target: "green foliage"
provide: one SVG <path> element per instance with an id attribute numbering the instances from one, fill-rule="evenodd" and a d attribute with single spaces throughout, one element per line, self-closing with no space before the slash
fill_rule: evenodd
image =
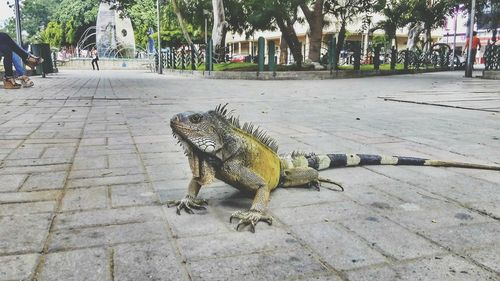
<path id="1" fill-rule="evenodd" d="M 22 25 L 24 30 L 31 36 L 35 35 L 37 33 L 42 29 L 45 28 L 50 21 L 53 20 L 53 11 L 58 9 L 60 4 L 60 0 L 24 0 L 22 8 Z"/>
<path id="2" fill-rule="evenodd" d="M 63 39 L 64 33 L 64 29 L 63 25 L 57 22 L 52 21 L 48 23 L 46 28 L 40 33 L 40 41 L 46 43 L 47 43 L 52 47 L 58 47 L 60 46 Z"/>

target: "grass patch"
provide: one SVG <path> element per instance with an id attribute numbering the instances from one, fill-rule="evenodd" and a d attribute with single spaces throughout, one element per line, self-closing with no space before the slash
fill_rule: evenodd
<path id="1" fill-rule="evenodd" d="M 230 62 L 226 63 L 222 63 L 214 64 L 214 71 L 245 71 L 254 72 L 258 71 L 258 64 L 252 63 L 235 63 Z M 298 69 L 296 65 L 277 65 L 276 71 L 303 71 L 312 70 L 313 66 L 302 67 L 301 69 Z M 205 70 L 205 64 L 198 66 L 197 70 Z M 264 64 L 264 71 L 269 71 L 269 66 Z"/>

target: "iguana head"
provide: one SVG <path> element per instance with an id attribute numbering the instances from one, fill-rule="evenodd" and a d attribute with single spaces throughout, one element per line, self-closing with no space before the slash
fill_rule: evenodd
<path id="1" fill-rule="evenodd" d="M 200 151 L 214 155 L 223 147 L 219 134 L 221 124 L 224 120 L 218 117 L 218 115 L 213 111 L 209 111 L 207 112 L 185 112 L 174 115 L 170 121 L 170 125 L 173 131 L 175 138 L 176 136 L 183 145 L 185 149 L 189 150 L 193 147 Z"/>

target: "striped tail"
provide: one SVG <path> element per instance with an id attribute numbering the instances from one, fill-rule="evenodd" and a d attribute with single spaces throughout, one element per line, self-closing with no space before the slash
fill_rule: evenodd
<path id="1" fill-rule="evenodd" d="M 422 166 L 447 167 L 453 167 L 475 169 L 495 170 L 500 171 L 500 166 L 487 165 L 468 163 L 449 161 L 444 161 L 413 157 L 391 156 L 385 156 L 365 154 L 332 154 L 320 155 L 310 154 L 304 156 L 308 163 L 308 166 L 318 170 L 322 170 L 331 168 L 344 167 L 370 165 L 399 165 Z"/>

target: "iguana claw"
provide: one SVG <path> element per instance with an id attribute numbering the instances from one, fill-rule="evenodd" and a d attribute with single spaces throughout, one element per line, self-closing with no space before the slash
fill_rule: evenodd
<path id="1" fill-rule="evenodd" d="M 194 198 L 188 195 L 186 197 L 180 200 L 175 200 L 167 201 L 167 207 L 171 207 L 176 206 L 176 212 L 179 216 L 182 209 L 184 209 L 189 214 L 194 214 L 193 208 L 194 209 L 199 210 L 203 210 L 207 208 L 203 205 L 207 205 L 208 203 L 206 200 L 202 199 Z"/>
<path id="2" fill-rule="evenodd" d="M 250 230 L 254 233 L 255 233 L 255 227 L 258 222 L 261 221 L 267 222 L 270 225 L 272 225 L 273 217 L 261 211 L 254 210 L 250 210 L 248 211 L 237 211 L 233 213 L 230 217 L 230 222 L 231 224 L 233 218 L 239 219 L 239 221 L 236 227 L 237 232 L 238 231 L 240 226 L 244 226 L 248 225 L 252 226 Z"/>

